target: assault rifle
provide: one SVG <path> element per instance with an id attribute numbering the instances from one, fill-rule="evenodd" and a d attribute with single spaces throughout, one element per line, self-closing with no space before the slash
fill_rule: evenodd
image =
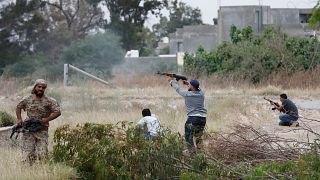
<path id="1" fill-rule="evenodd" d="M 280 104 L 271 100 L 264 97 L 264 99 L 273 104 L 277 107 L 280 107 Z M 284 109 L 280 109 L 279 111 L 285 113 L 285 110 Z M 278 108 L 273 107 L 272 110 L 276 110 Z"/>
<path id="2" fill-rule="evenodd" d="M 164 75 L 173 77 L 174 78 L 178 81 L 180 80 L 187 81 L 187 77 L 180 75 L 172 73 L 167 73 L 158 71 L 156 74 L 160 75 Z"/>
<path id="3" fill-rule="evenodd" d="M 43 129 L 44 129 L 44 125 L 42 124 L 40 120 L 33 118 L 28 118 L 30 119 L 26 119 L 23 123 L 23 125 L 19 124 L 14 125 L 12 129 L 11 136 L 10 134 L 10 139 L 12 139 L 12 136 L 16 133 L 18 133 L 16 137 L 17 140 L 17 138 L 19 133 L 28 133 L 28 132 L 32 133 L 37 132 Z"/>

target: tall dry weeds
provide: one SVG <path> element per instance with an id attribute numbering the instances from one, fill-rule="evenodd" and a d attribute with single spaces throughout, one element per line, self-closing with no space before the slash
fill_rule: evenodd
<path id="1" fill-rule="evenodd" d="M 50 164 L 49 162 L 45 162 L 37 163 L 32 166 L 30 166 L 21 162 L 21 155 L 18 149 L 14 149 L 0 148 L 0 172 L 1 176 L 0 179 L 15 179 L 38 180 L 42 180 L 46 179 L 50 180 L 61 179 L 77 179 L 78 177 L 77 173 L 76 173 L 75 169 L 66 166 L 62 164 Z"/>

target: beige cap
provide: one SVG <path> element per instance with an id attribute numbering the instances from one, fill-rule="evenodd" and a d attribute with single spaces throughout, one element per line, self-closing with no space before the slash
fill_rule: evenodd
<path id="1" fill-rule="evenodd" d="M 34 87 L 40 84 L 47 86 L 47 84 L 45 80 L 43 79 L 37 79 L 34 84 Z"/>

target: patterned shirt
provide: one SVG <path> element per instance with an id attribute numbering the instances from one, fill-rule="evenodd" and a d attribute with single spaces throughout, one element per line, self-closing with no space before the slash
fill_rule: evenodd
<path id="1" fill-rule="evenodd" d="M 60 107 L 56 100 L 52 98 L 44 96 L 40 99 L 33 99 L 32 95 L 29 96 L 24 98 L 23 99 L 17 106 L 17 107 L 22 109 L 27 112 L 27 116 L 30 118 L 31 117 L 33 117 L 40 120 L 43 118 L 49 117 L 51 113 L 56 112 L 60 112 Z"/>

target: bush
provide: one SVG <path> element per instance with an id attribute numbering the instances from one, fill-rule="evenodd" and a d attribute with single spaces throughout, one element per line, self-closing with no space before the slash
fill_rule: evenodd
<path id="1" fill-rule="evenodd" d="M 187 163 L 182 154 L 184 147 L 182 137 L 178 135 L 166 131 L 165 138 L 159 138 L 154 141 L 145 141 L 141 135 L 142 130 L 129 127 L 125 124 L 121 127 L 108 124 L 107 125 L 86 123 L 83 127 L 79 125 L 75 128 L 71 128 L 68 124 L 56 130 L 54 137 L 55 144 L 53 152 L 53 159 L 57 162 L 65 162 L 66 164 L 76 168 L 85 179 L 102 179 L 106 177 L 113 179 L 143 179 L 147 178 L 154 179 L 167 179 L 171 177 L 179 175 L 182 161 Z"/>
<path id="2" fill-rule="evenodd" d="M 170 46 L 166 46 L 162 48 L 161 47 L 159 54 L 162 55 L 170 54 Z"/>
<path id="3" fill-rule="evenodd" d="M 54 136 L 54 141 L 56 144 L 53 149 L 53 160 L 56 162 L 61 162 L 76 169 L 83 179 L 130 179 L 170 179 L 179 177 L 181 179 L 279 179 L 304 179 L 320 179 L 320 161 L 318 144 L 314 143 L 313 150 L 302 156 L 296 156 L 289 161 L 288 158 L 296 149 L 285 149 L 277 147 L 270 148 L 262 143 L 266 139 L 253 129 L 243 132 L 246 135 L 249 133 L 256 133 L 259 138 L 249 136 L 238 136 L 243 129 L 234 133 L 229 134 L 229 139 L 221 136 L 221 141 L 216 140 L 211 142 L 214 146 L 208 146 L 206 154 L 201 152 L 188 156 L 183 155 L 183 151 L 186 147 L 183 138 L 178 134 L 172 133 L 168 130 L 164 132 L 163 136 L 153 141 L 144 140 L 142 134 L 142 129 L 133 128 L 129 123 L 122 123 L 118 125 L 85 123 L 72 128 L 68 124 L 57 129 Z M 278 143 L 278 139 L 268 138 L 273 139 Z M 212 139 L 219 138 L 218 137 L 211 137 Z M 239 137 L 235 139 L 232 137 Z"/>
<path id="4" fill-rule="evenodd" d="M 0 111 L 0 127 L 2 127 L 11 126 L 15 124 L 15 117 L 11 115 L 6 112 L 2 111 Z"/>
<path id="5" fill-rule="evenodd" d="M 80 40 L 74 41 L 68 48 L 63 51 L 60 62 L 61 65 L 64 63 L 72 64 L 79 68 L 89 72 L 89 73 L 93 73 L 100 72 L 109 75 L 111 74 L 112 68 L 114 65 L 119 64 L 123 61 L 124 57 L 124 52 L 120 45 L 118 37 L 109 32 L 103 33 L 98 33 L 94 35 L 90 35 Z M 60 66 L 61 70 L 64 66 Z"/>
<path id="6" fill-rule="evenodd" d="M 290 37 L 272 28 L 266 29 L 262 34 L 256 35 L 252 35 L 252 29 L 249 27 L 239 30 L 234 26 L 232 26 L 230 34 L 232 42 L 224 42 L 215 49 L 210 52 L 207 52 L 201 47 L 197 50 L 195 54 L 187 53 L 184 58 L 184 70 L 189 74 L 194 75 L 197 77 L 203 75 L 219 74 L 225 76 L 235 76 L 241 79 L 248 80 L 254 83 L 259 83 L 269 78 L 271 74 L 291 75 L 296 72 L 301 71 L 307 71 L 315 69 L 320 63 L 320 57 L 317 51 L 320 45 L 318 40 L 299 37 Z"/>

